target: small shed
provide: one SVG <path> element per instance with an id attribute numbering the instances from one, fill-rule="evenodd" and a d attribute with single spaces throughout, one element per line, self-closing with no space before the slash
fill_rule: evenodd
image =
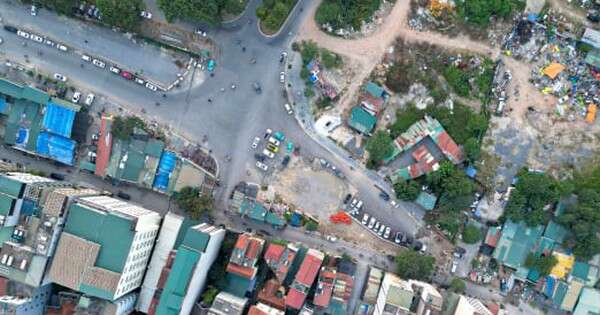
<path id="1" fill-rule="evenodd" d="M 422 191 L 417 198 L 415 202 L 426 210 L 430 211 L 434 209 L 437 201 L 437 197 L 435 195 Z"/>

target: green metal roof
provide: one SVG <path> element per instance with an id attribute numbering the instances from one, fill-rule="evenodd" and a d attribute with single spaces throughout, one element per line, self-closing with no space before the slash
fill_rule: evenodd
<path id="1" fill-rule="evenodd" d="M 100 298 L 107 300 L 113 300 L 114 295 L 113 293 L 103 289 L 98 288 L 94 286 L 87 284 L 80 284 L 79 289 L 79 291 L 90 296 L 92 296 Z"/>
<path id="2" fill-rule="evenodd" d="M 195 220 L 188 218 L 184 218 L 184 219 L 181 225 L 175 242 L 173 248 L 178 248 L 183 242 L 187 234 L 188 229 L 191 227 L 201 223 L 200 221 Z"/>
<path id="3" fill-rule="evenodd" d="M 24 183 L 21 182 L 6 176 L 0 176 L 0 192 L 11 196 L 18 197 L 19 197 L 20 194 Z"/>
<path id="4" fill-rule="evenodd" d="M 1 248 L 4 242 L 10 240 L 14 231 L 15 226 L 10 226 L 12 227 L 1 227 L 0 230 L 0 248 Z"/>
<path id="5" fill-rule="evenodd" d="M 245 297 L 246 292 L 250 288 L 251 282 L 249 279 L 243 277 L 233 273 L 227 273 L 226 276 L 227 285 L 225 291 L 236 296 L 241 297 Z"/>
<path id="6" fill-rule="evenodd" d="M 590 265 L 586 263 L 582 262 L 576 261 L 573 268 L 571 272 L 571 276 L 578 278 L 584 281 L 585 283 L 588 279 L 588 276 L 590 268 Z"/>
<path id="7" fill-rule="evenodd" d="M 190 249 L 193 249 L 200 252 L 204 252 L 205 251 L 211 237 L 207 234 L 191 228 L 187 230 L 187 232 L 183 240 L 182 245 Z"/>
<path id="8" fill-rule="evenodd" d="M 285 225 L 285 221 L 280 217 L 276 214 L 270 211 L 266 214 L 265 218 L 265 222 L 271 224 L 271 225 L 281 227 Z"/>
<path id="9" fill-rule="evenodd" d="M 180 247 L 177 252 L 172 268 L 164 287 L 156 310 L 156 314 L 161 315 L 175 315 L 179 313 L 183 299 L 186 294 L 187 287 L 197 263 L 200 258 L 201 254 L 185 247 Z"/>
<path id="10" fill-rule="evenodd" d="M 415 202 L 423 207 L 424 209 L 429 210 L 433 210 L 437 201 L 437 197 L 435 195 L 422 191 L 418 196 Z"/>
<path id="11" fill-rule="evenodd" d="M 260 222 L 264 222 L 272 225 L 280 227 L 285 225 L 285 221 L 281 217 L 265 208 L 261 203 L 255 201 L 251 201 L 245 198 L 241 203 L 239 211 L 241 215 L 245 215 L 252 219 Z"/>
<path id="12" fill-rule="evenodd" d="M 559 244 L 562 244 L 568 232 L 567 229 L 551 220 L 548 224 L 544 233 L 544 236 L 554 241 Z"/>
<path id="13" fill-rule="evenodd" d="M 121 178 L 133 182 L 138 182 L 140 174 L 144 167 L 145 155 L 140 152 L 133 150 L 129 150 L 127 153 L 128 156 Z"/>
<path id="14" fill-rule="evenodd" d="M 348 122 L 349 126 L 364 134 L 369 134 L 374 128 L 377 121 L 377 118 L 372 115 L 364 109 L 359 106 L 352 108 L 349 120 Z"/>
<path id="15" fill-rule="evenodd" d="M 508 267 L 516 269 L 523 266 L 527 256 L 535 246 L 541 235 L 543 230 L 543 226 L 527 227 L 523 222 L 517 223 L 509 220 L 503 225 L 502 235 L 499 240 L 496 248 L 492 256 Z"/>
<path id="16" fill-rule="evenodd" d="M 593 51 L 588 52 L 586 56 L 584 61 L 589 65 L 594 66 L 592 67 L 600 68 L 600 54 L 595 50 L 591 50 Z"/>
<path id="17" fill-rule="evenodd" d="M 161 154 L 164 149 L 165 145 L 163 141 L 156 139 L 150 139 L 146 144 L 144 149 L 144 153 L 151 156 L 158 158 L 160 158 Z"/>
<path id="18" fill-rule="evenodd" d="M 572 315 L 596 315 L 600 314 L 600 291 L 596 289 L 585 287 L 582 291 L 580 295 L 579 300 L 575 309 Z"/>
<path id="19" fill-rule="evenodd" d="M 538 256 L 542 255 L 542 253 L 546 252 L 550 252 L 553 250 L 556 243 L 551 239 L 544 236 L 540 237 L 540 242 L 538 247 L 535 253 Z"/>
<path id="20" fill-rule="evenodd" d="M 0 79 L 0 93 L 5 94 L 11 96 L 15 98 L 20 98 L 23 87 L 5 79 Z"/>
<path id="21" fill-rule="evenodd" d="M 65 232 L 73 234 L 100 245 L 100 250 L 96 261 L 95 266 L 109 270 L 114 272 L 121 273 L 132 243 L 134 234 L 132 230 L 132 220 L 109 213 L 93 209 L 79 203 L 75 203 L 71 205 L 65 227 Z"/>
<path id="22" fill-rule="evenodd" d="M 22 91 L 21 98 L 28 100 L 41 105 L 45 105 L 50 99 L 50 98 L 48 94 L 36 88 L 34 88 L 29 86 L 25 86 Z"/>
<path id="23" fill-rule="evenodd" d="M 90 162 L 86 160 L 81 160 L 79 165 L 80 169 L 86 170 L 92 172 L 92 173 L 95 172 L 96 168 L 96 164 Z"/>
<path id="24" fill-rule="evenodd" d="M 0 194 L 0 215 L 7 216 L 13 208 L 16 200 L 12 197 L 8 195 L 1 193 Z"/>
<path id="25" fill-rule="evenodd" d="M 385 90 L 380 86 L 377 84 L 373 82 L 368 82 L 365 88 L 366 91 L 374 97 L 377 98 L 381 98 L 384 94 Z"/>
<path id="26" fill-rule="evenodd" d="M 8 122 L 5 127 L 5 129 L 4 142 L 9 145 L 14 145 L 16 141 L 17 136 L 17 132 L 19 128 L 20 127 L 16 124 L 11 122 Z"/>
<path id="27" fill-rule="evenodd" d="M 563 281 L 559 281 L 557 285 L 557 287 L 553 296 L 552 299 L 554 305 L 558 306 L 562 305 L 564 299 L 568 290 L 568 285 Z"/>

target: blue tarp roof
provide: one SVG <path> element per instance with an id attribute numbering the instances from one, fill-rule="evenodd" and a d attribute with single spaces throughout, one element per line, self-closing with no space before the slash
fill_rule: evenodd
<path id="1" fill-rule="evenodd" d="M 175 153 L 168 151 L 164 151 L 161 156 L 159 163 L 158 170 L 155 177 L 153 187 L 162 191 L 167 191 L 168 187 L 170 176 L 176 165 L 177 157 Z"/>
<path id="2" fill-rule="evenodd" d="M 554 278 L 550 276 L 546 276 L 546 284 L 545 295 L 548 297 L 552 297 L 554 292 L 555 279 Z"/>
<path id="3" fill-rule="evenodd" d="M 0 97 L 0 114 L 4 114 L 6 110 L 6 102 L 4 98 Z"/>
<path id="4" fill-rule="evenodd" d="M 70 137 L 72 128 L 74 122 L 75 116 L 75 111 L 71 109 L 49 102 L 46 107 L 46 111 L 43 120 L 43 126 L 46 130 L 59 135 L 66 137 Z"/>
<path id="5" fill-rule="evenodd" d="M 27 128 L 19 127 L 15 141 L 15 145 L 18 146 L 23 147 L 27 144 L 28 140 L 29 131 Z"/>
<path id="6" fill-rule="evenodd" d="M 466 175 L 471 178 L 475 178 L 476 174 L 477 174 L 477 170 L 473 167 L 472 166 L 468 166 L 465 170 Z"/>
<path id="7" fill-rule="evenodd" d="M 73 165 L 74 153 L 76 142 L 68 138 L 62 136 L 56 135 L 46 132 L 41 132 L 38 137 L 36 149 L 37 153 L 55 160 L 68 165 Z"/>

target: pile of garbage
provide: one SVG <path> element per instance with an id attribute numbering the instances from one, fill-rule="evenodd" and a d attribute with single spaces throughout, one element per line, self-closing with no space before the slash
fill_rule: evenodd
<path id="1" fill-rule="evenodd" d="M 506 109 L 506 103 L 509 96 L 507 93 L 507 88 L 512 79 L 512 75 L 509 69 L 505 65 L 501 60 L 497 64 L 492 85 L 492 94 L 491 101 L 489 107 L 490 112 L 494 112 L 499 115 L 503 115 Z M 519 97 L 518 90 L 515 90 L 514 97 Z"/>

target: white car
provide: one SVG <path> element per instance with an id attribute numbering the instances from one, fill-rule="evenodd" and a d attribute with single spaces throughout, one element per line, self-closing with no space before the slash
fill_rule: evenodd
<path id="1" fill-rule="evenodd" d="M 367 226 L 370 230 L 371 229 L 374 227 L 376 221 L 377 220 L 373 217 L 372 216 Z"/>
<path id="2" fill-rule="evenodd" d="M 26 32 L 22 31 L 18 30 L 20 31 L 17 31 L 17 35 L 22 37 L 28 39 L 30 38 L 30 34 Z"/>
<path id="3" fill-rule="evenodd" d="M 278 146 L 280 145 L 280 141 L 276 139 L 273 137 L 269 137 L 268 141 L 273 144 L 273 145 Z"/>
<path id="4" fill-rule="evenodd" d="M 136 77 L 134 81 L 139 84 L 141 85 L 145 85 L 146 82 L 142 79 Z"/>
<path id="5" fill-rule="evenodd" d="M 43 43 L 43 38 L 35 34 L 31 34 L 30 39 L 31 37 L 31 40 L 41 43 Z"/>
<path id="6" fill-rule="evenodd" d="M 280 77 L 280 83 L 285 83 L 285 72 L 280 72 L 279 79 Z"/>
<path id="7" fill-rule="evenodd" d="M 259 143 L 260 143 L 260 139 L 259 137 L 255 137 L 251 145 L 252 149 L 256 149 L 257 148 Z"/>
<path id="8" fill-rule="evenodd" d="M 35 5 L 32 5 L 31 8 L 30 13 L 32 16 L 36 16 L 37 14 L 37 9 Z"/>
<path id="9" fill-rule="evenodd" d="M 67 81 L 67 77 L 64 76 L 64 75 L 57 73 L 56 72 L 53 76 L 54 79 L 60 81 L 65 82 Z"/>
<path id="10" fill-rule="evenodd" d="M 51 47 L 54 47 L 55 45 L 56 44 L 52 41 L 48 39 L 46 39 L 45 38 L 44 43 L 47 45 Z"/>
<path id="11" fill-rule="evenodd" d="M 257 161 L 256 164 L 255 164 L 257 168 L 261 169 L 261 170 L 266 172 L 268 169 L 268 165 L 265 164 L 259 161 Z"/>
<path id="12" fill-rule="evenodd" d="M 386 239 L 389 239 L 391 231 L 391 228 L 390 227 L 386 227 L 383 237 Z"/>
<path id="13" fill-rule="evenodd" d="M 95 99 L 95 95 L 91 93 L 87 95 L 85 102 L 86 105 L 91 106 Z"/>
<path id="14" fill-rule="evenodd" d="M 369 218 L 369 214 L 366 214 L 366 212 L 363 216 L 361 223 L 364 225 L 367 225 Z"/>
<path id="15" fill-rule="evenodd" d="M 284 107 L 285 109 L 288 114 L 291 115 L 293 114 L 293 109 L 292 109 L 290 104 L 286 103 L 285 102 Z"/>
<path id="16" fill-rule="evenodd" d="M 3 42 L 3 40 L 0 36 L 0 44 L 4 43 Z"/>
<path id="17" fill-rule="evenodd" d="M 195 30 L 195 34 L 199 35 L 203 37 L 206 37 L 207 35 L 206 31 L 202 30 L 204 29 L 199 28 Z"/>
<path id="18" fill-rule="evenodd" d="M 79 92 L 75 92 L 72 97 L 72 102 L 76 104 L 78 103 L 81 97 L 81 93 Z"/>
<path id="19" fill-rule="evenodd" d="M 149 89 L 156 92 L 159 89 L 154 85 L 153 85 L 150 83 L 146 83 L 145 87 L 146 86 Z"/>
<path id="20" fill-rule="evenodd" d="M 272 133 L 272 129 L 268 128 L 267 128 L 265 132 L 264 139 L 267 139 Z"/>
<path id="21" fill-rule="evenodd" d="M 109 69 L 109 71 L 115 74 L 119 74 L 121 71 L 120 69 L 114 66 L 111 66 Z"/>
<path id="22" fill-rule="evenodd" d="M 266 156 L 272 159 L 273 158 L 275 157 L 275 154 L 272 152 L 266 149 L 264 149 L 262 153 Z"/>
<path id="23" fill-rule="evenodd" d="M 96 66 L 100 68 L 105 68 L 105 63 L 97 59 L 93 59 L 92 63 Z"/>
<path id="24" fill-rule="evenodd" d="M 141 16 L 147 19 L 151 19 L 152 18 L 152 14 L 151 13 L 146 11 L 142 11 L 140 14 L 140 16 Z"/>
<path id="25" fill-rule="evenodd" d="M 62 51 L 65 52 L 68 50 L 66 46 L 61 44 L 57 44 L 56 48 Z"/>
<path id="26" fill-rule="evenodd" d="M 92 60 L 93 59 L 89 56 L 84 54 L 83 56 L 82 54 L 82 60 L 86 61 L 87 62 L 91 62 Z"/>

